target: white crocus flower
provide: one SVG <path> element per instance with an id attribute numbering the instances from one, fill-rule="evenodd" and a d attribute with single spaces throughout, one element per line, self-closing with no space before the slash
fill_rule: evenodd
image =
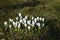
<path id="1" fill-rule="evenodd" d="M 44 22 L 44 18 L 40 19 Z"/>
<path id="2" fill-rule="evenodd" d="M 24 17 L 23 22 L 26 23 L 26 19 Z"/>
<path id="3" fill-rule="evenodd" d="M 17 22 L 16 24 L 13 20 L 13 26 L 16 27 L 17 27 Z"/>
<path id="4" fill-rule="evenodd" d="M 28 30 L 30 30 L 30 26 L 28 26 Z"/>
<path id="5" fill-rule="evenodd" d="M 5 20 L 4 25 L 7 26 L 7 22 Z"/>
<path id="6" fill-rule="evenodd" d="M 34 20 L 35 24 L 37 21 L 36 17 Z"/>
<path id="7" fill-rule="evenodd" d="M 40 28 L 38 29 L 42 28 L 40 26 L 41 24 L 40 23 L 36 23 L 36 25 Z"/>
<path id="8" fill-rule="evenodd" d="M 20 19 L 19 22 L 22 23 L 23 21 L 24 20 Z"/>
<path id="9" fill-rule="evenodd" d="M 33 20 L 31 26 L 35 27 L 33 26 L 35 26 L 35 22 Z"/>
<path id="10" fill-rule="evenodd" d="M 17 23 L 15 23 L 14 25 L 15 29 L 17 27 Z"/>
<path id="11" fill-rule="evenodd" d="M 20 28 L 20 22 L 18 25 L 18 28 Z"/>
<path id="12" fill-rule="evenodd" d="M 12 22 L 13 22 L 13 19 L 10 18 L 9 21 Z"/>
<path id="13" fill-rule="evenodd" d="M 27 27 L 27 24 L 25 22 L 24 26 Z"/>
<path id="14" fill-rule="evenodd" d="M 26 20 L 24 20 L 24 23 L 26 23 Z"/>
<path id="15" fill-rule="evenodd" d="M 16 17 L 16 20 L 20 19 L 18 18 L 20 17 Z"/>
<path id="16" fill-rule="evenodd" d="M 40 22 L 42 18 L 40 16 Z"/>
<path id="17" fill-rule="evenodd" d="M 15 25 L 15 22 L 13 20 L 13 25 Z"/>
<path id="18" fill-rule="evenodd" d="M 40 27 L 40 23 L 36 23 L 37 26 Z"/>
<path id="19" fill-rule="evenodd" d="M 12 26 L 13 25 L 9 25 L 10 30 Z"/>
<path id="20" fill-rule="evenodd" d="M 32 21 L 34 18 L 35 17 L 32 17 Z"/>
<path id="21" fill-rule="evenodd" d="M 28 16 L 26 14 L 25 19 L 28 19 Z"/>
<path id="22" fill-rule="evenodd" d="M 39 20 L 39 17 L 37 17 L 37 20 Z"/>
<path id="23" fill-rule="evenodd" d="M 27 20 L 27 24 L 30 25 L 31 24 L 31 20 Z"/>
<path id="24" fill-rule="evenodd" d="M 19 13 L 19 17 L 21 17 L 21 13 Z"/>

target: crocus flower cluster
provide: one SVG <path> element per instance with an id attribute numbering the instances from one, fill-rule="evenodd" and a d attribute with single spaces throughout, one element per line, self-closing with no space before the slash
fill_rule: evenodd
<path id="1" fill-rule="evenodd" d="M 9 22 L 5 21 L 4 24 L 4 26 L 7 26 L 11 29 L 14 25 L 15 29 L 16 27 L 21 28 L 22 26 L 20 25 L 25 25 L 23 27 L 27 28 L 26 27 L 28 28 L 29 31 L 31 28 L 32 27 L 36 27 L 37 26 L 40 30 L 42 26 L 43 28 L 45 19 L 41 17 L 37 16 L 39 17 L 34 17 L 32 16 L 30 20 L 28 16 L 29 15 L 25 15 L 25 17 L 22 16 L 20 12 L 18 15 L 19 16 L 15 18 L 17 19 L 15 20 L 11 18 L 9 18 Z"/>

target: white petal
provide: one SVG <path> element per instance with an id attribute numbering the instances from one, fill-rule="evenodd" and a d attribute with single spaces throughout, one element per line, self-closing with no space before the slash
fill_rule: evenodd
<path id="1" fill-rule="evenodd" d="M 18 24 L 18 28 L 20 28 L 20 24 Z"/>
<path id="2" fill-rule="evenodd" d="M 21 17 L 21 13 L 19 13 L 19 17 Z"/>
<path id="3" fill-rule="evenodd" d="M 41 22 L 41 18 L 40 16 L 40 20 Z"/>
<path id="4" fill-rule="evenodd" d="M 6 20 L 4 23 L 5 27 L 7 24 Z"/>
<path id="5" fill-rule="evenodd" d="M 32 17 L 32 21 L 34 18 L 35 17 Z"/>
<path id="6" fill-rule="evenodd" d="M 44 21 L 44 18 L 42 18 L 42 21 Z"/>
<path id="7" fill-rule="evenodd" d="M 16 20 L 18 20 L 18 17 L 16 17 Z"/>
<path id="8" fill-rule="evenodd" d="M 27 25 L 25 22 L 24 26 L 26 27 Z"/>
<path id="9" fill-rule="evenodd" d="M 12 26 L 13 25 L 9 25 L 10 30 Z"/>
<path id="10" fill-rule="evenodd" d="M 28 26 L 28 30 L 30 30 L 30 26 Z"/>
<path id="11" fill-rule="evenodd" d="M 25 19 L 28 19 L 28 16 L 26 14 Z"/>

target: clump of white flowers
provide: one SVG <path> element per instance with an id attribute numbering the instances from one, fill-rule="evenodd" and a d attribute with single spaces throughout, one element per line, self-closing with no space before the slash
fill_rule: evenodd
<path id="1" fill-rule="evenodd" d="M 44 27 L 44 23 L 45 19 L 41 17 L 37 16 L 39 17 L 36 17 L 32 16 L 30 21 L 30 19 L 27 18 L 29 18 L 27 14 L 24 18 L 21 14 L 20 12 L 17 18 L 16 16 L 16 20 L 14 22 L 14 19 L 9 18 L 9 25 L 7 21 L 4 22 L 4 26 L 7 26 L 7 24 L 10 29 L 14 26 L 15 28 L 19 28 L 24 27 L 28 29 L 29 30 L 32 28 L 30 27 L 34 27 L 37 26 L 40 30 L 43 25 Z M 42 22 L 42 23 L 41 24 L 41 22 Z M 25 26 L 22 26 L 23 25 Z"/>

